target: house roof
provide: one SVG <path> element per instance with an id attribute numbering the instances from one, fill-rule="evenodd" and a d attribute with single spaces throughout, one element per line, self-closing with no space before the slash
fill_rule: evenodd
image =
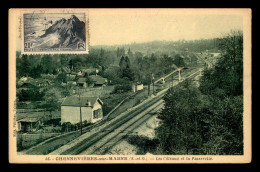
<path id="1" fill-rule="evenodd" d="M 86 83 L 86 78 L 79 78 L 77 82 L 78 83 L 82 83 L 82 84 Z"/>
<path id="2" fill-rule="evenodd" d="M 61 111 L 53 111 L 51 112 L 52 118 L 53 119 L 61 118 Z"/>
<path id="3" fill-rule="evenodd" d="M 26 82 L 22 84 L 19 86 L 22 88 L 33 88 L 37 87 L 37 86 L 31 83 Z"/>
<path id="4" fill-rule="evenodd" d="M 77 73 L 76 72 L 72 72 L 69 74 L 73 75 L 77 75 Z"/>
<path id="5" fill-rule="evenodd" d="M 71 73 L 70 69 L 67 67 L 63 67 L 62 70 L 66 73 Z"/>
<path id="6" fill-rule="evenodd" d="M 25 113 L 17 113 L 16 119 L 17 121 L 30 122 L 35 122 L 39 120 L 44 117 L 48 117 L 46 116 L 50 113 L 48 112 L 29 112 Z"/>
<path id="7" fill-rule="evenodd" d="M 26 122 L 36 122 L 41 119 L 45 117 L 49 117 L 47 116 L 50 115 L 50 112 L 28 112 L 24 113 L 17 113 L 16 119 L 17 121 Z M 53 111 L 52 114 L 52 118 L 60 118 L 61 114 L 60 115 L 60 111 Z"/>
<path id="8" fill-rule="evenodd" d="M 18 86 L 23 87 L 30 88 L 39 86 L 39 84 L 45 84 L 45 83 L 49 85 L 50 85 L 52 84 L 50 80 L 49 79 L 39 78 L 35 79 L 31 78 L 29 78 L 25 81 L 18 81 Z"/>
<path id="9" fill-rule="evenodd" d="M 36 122 L 40 120 L 40 119 L 44 117 L 26 117 L 24 118 L 19 120 L 19 122 Z"/>
<path id="10" fill-rule="evenodd" d="M 84 68 L 86 69 L 82 68 L 82 71 L 87 73 L 88 74 L 93 73 L 91 72 L 95 72 L 96 69 L 94 68 L 87 68 L 89 69 Z"/>
<path id="11" fill-rule="evenodd" d="M 174 64 L 172 64 L 172 68 L 173 66 L 176 70 L 178 67 Z"/>
<path id="12" fill-rule="evenodd" d="M 90 106 L 93 106 L 97 100 L 102 106 L 103 102 L 97 97 L 80 97 L 80 101 L 79 102 L 79 97 L 77 96 L 69 96 L 71 97 L 67 97 L 62 103 L 61 106 L 75 106 L 80 107 L 78 106 L 84 107 L 88 107 L 88 102 L 90 102 Z"/>
<path id="13" fill-rule="evenodd" d="M 74 81 L 67 81 L 68 84 L 73 84 L 77 82 Z"/>
<path id="14" fill-rule="evenodd" d="M 39 79 L 35 79 L 30 82 L 35 85 L 42 84 L 46 83 L 50 85 L 51 84 L 50 80 L 41 78 L 37 78 Z"/>
<path id="15" fill-rule="evenodd" d="M 91 75 L 88 77 L 92 80 L 94 80 L 92 81 L 96 84 L 105 84 L 107 81 L 107 79 L 102 77 L 98 75 Z"/>

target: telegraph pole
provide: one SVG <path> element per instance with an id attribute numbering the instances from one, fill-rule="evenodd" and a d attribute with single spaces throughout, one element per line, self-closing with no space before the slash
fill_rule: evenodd
<path id="1" fill-rule="evenodd" d="M 153 88 L 153 95 L 154 93 L 154 74 L 152 74 L 152 78 Z"/>
<path id="2" fill-rule="evenodd" d="M 150 87 L 151 83 L 149 83 L 148 86 L 148 96 L 150 96 Z"/>
<path id="3" fill-rule="evenodd" d="M 179 83 L 181 80 L 181 72 L 180 74 L 181 70 L 179 68 Z"/>
<path id="4" fill-rule="evenodd" d="M 82 119 L 81 106 L 81 101 L 79 88 L 78 87 L 79 99 L 80 113 L 80 124 L 81 136 L 82 134 Z"/>
<path id="5" fill-rule="evenodd" d="M 172 73 L 172 87 L 173 85 L 174 75 Z"/>

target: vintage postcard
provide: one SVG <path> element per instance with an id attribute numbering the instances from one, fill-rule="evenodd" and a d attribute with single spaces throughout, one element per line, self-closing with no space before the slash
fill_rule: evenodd
<path id="1" fill-rule="evenodd" d="M 9 117 L 9 163 L 54 163 L 58 164 L 73 163 L 93 164 L 116 163 L 134 164 L 139 163 L 171 163 L 250 163 L 252 159 L 251 112 L 251 9 L 102 9 L 9 9 L 9 16 Z"/>

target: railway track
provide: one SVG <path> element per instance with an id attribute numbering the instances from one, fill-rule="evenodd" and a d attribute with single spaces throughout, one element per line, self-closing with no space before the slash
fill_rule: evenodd
<path id="1" fill-rule="evenodd" d="M 128 135 L 132 133 L 132 131 L 141 125 L 145 122 L 150 118 L 151 118 L 154 112 L 156 112 L 163 107 L 163 101 L 158 102 L 153 108 L 149 109 L 149 112 L 145 112 L 145 114 L 141 115 L 143 114 L 138 115 L 137 118 L 133 118 L 133 119 L 126 123 L 126 125 L 122 125 L 118 130 L 111 133 L 99 141 L 95 145 L 95 146 L 89 148 L 81 153 L 79 154 L 82 154 L 87 155 L 85 154 L 92 155 L 102 155 L 106 154 L 109 150 Z"/>
<path id="2" fill-rule="evenodd" d="M 104 130 L 100 132 L 95 133 L 81 141 L 74 146 L 61 153 L 61 155 L 75 155 L 79 154 L 99 141 L 109 134 L 113 132 L 121 126 L 126 123 L 139 114 L 145 111 L 147 111 L 148 108 L 153 105 L 164 96 L 162 95 L 159 96 L 153 99 L 145 105 L 139 109 L 138 109 L 131 113 L 116 120 L 112 123 Z"/>
<path id="3" fill-rule="evenodd" d="M 59 154 L 64 155 L 68 155 L 89 154 L 104 154 L 123 138 L 130 132 L 135 128 L 140 125 L 152 116 L 148 114 L 157 108 L 157 107 L 162 105 L 162 100 L 161 100 L 164 95 L 165 94 L 161 94 L 154 98 L 138 109 L 133 111 L 122 117 L 117 119 L 110 124 L 107 128 L 93 134 L 83 139 L 73 146 L 64 151 Z M 188 74 L 184 74 L 184 77 L 189 78 Z M 193 74 L 199 72 L 197 71 L 191 75 L 196 76 Z M 139 117 L 138 114 L 143 114 L 143 115 Z M 124 127 L 122 129 L 122 126 L 126 126 Z"/>

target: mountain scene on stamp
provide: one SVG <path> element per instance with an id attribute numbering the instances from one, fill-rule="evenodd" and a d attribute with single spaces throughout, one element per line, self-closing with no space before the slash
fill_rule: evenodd
<path id="1" fill-rule="evenodd" d="M 33 47 L 36 48 L 68 48 L 77 49 L 80 42 L 81 43 L 85 43 L 86 41 L 86 35 L 85 22 L 80 20 L 77 16 L 72 14 L 69 18 L 65 19 L 66 18 L 57 19 L 59 20 L 54 21 L 50 18 L 41 16 L 37 18 L 33 24 L 27 24 L 25 28 L 25 32 L 28 33 L 25 37 L 25 42 L 28 42 L 33 43 Z"/>

